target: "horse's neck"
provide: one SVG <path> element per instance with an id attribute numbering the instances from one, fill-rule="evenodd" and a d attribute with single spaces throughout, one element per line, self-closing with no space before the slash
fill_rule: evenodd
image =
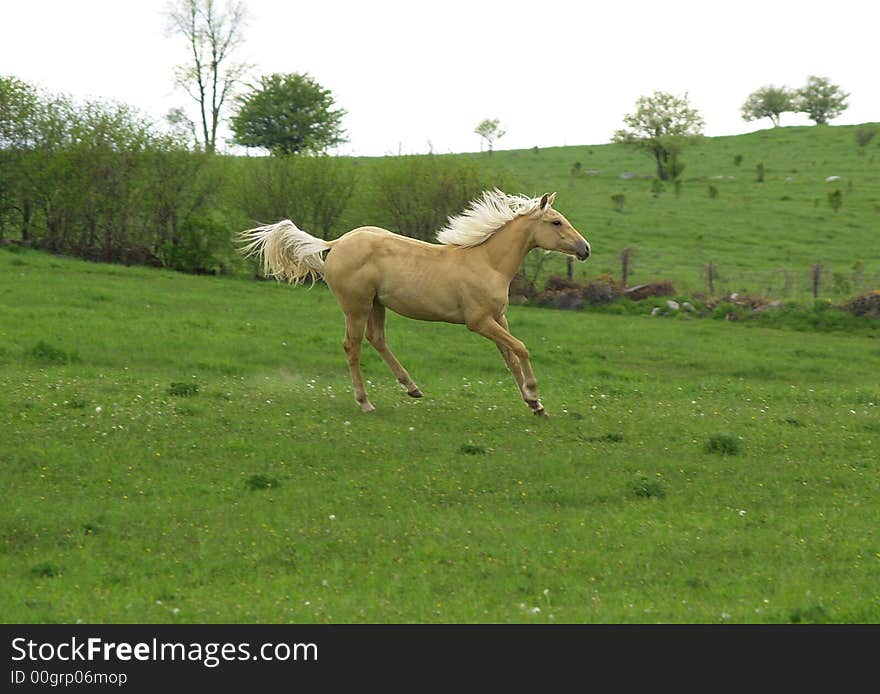
<path id="1" fill-rule="evenodd" d="M 526 255 L 533 247 L 529 225 L 529 220 L 525 217 L 517 217 L 495 232 L 491 238 L 476 248 L 482 249 L 487 263 L 494 269 L 502 273 L 510 281 L 518 271 Z"/>

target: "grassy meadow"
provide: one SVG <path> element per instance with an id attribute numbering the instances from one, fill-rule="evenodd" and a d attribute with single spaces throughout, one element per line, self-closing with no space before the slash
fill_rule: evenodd
<path id="1" fill-rule="evenodd" d="M 376 412 L 363 416 L 354 402 L 342 349 L 343 319 L 327 289 L 95 264 L 0 247 L 0 467 L 5 500 L 0 506 L 0 621 L 9 623 L 332 622 L 708 622 L 880 622 L 880 460 L 880 343 L 868 333 L 782 331 L 713 320 L 674 320 L 512 307 L 511 330 L 528 344 L 549 418 L 535 418 L 522 402 L 494 346 L 460 326 L 414 322 L 389 314 L 389 343 L 426 395 L 421 401 L 407 398 L 373 350 L 364 349 L 364 373 Z M 661 275 L 699 285 L 699 265 L 717 249 L 722 275 L 825 261 L 846 269 L 866 252 L 874 212 L 849 200 L 877 194 L 864 183 L 870 152 L 838 214 L 826 208 L 824 175 L 840 174 L 832 161 L 783 163 L 775 139 L 802 134 L 768 132 L 765 187 L 750 181 L 754 162 L 731 163 L 739 143 L 712 142 L 713 158 L 689 157 L 686 175 L 742 174 L 719 182 L 715 200 L 697 182 L 654 199 L 645 181 L 617 179 L 617 167 L 650 173 L 647 158 L 599 163 L 604 175 L 574 179 L 559 166 L 543 187 L 560 189 L 559 208 L 584 229 L 598 253 L 591 271 L 613 267 L 615 247 L 638 246 L 638 277 Z M 524 163 L 523 174 L 541 180 L 540 154 L 496 152 L 492 161 Z M 792 206 L 779 198 L 790 188 L 802 211 L 781 228 L 762 219 L 765 212 Z M 557 156 L 557 162 L 578 157 L 592 169 L 588 147 Z M 626 192 L 624 212 L 614 212 L 607 190 Z M 756 215 L 728 216 L 751 199 Z"/>
<path id="2" fill-rule="evenodd" d="M 705 269 L 710 262 L 716 266 L 715 292 L 747 292 L 782 299 L 801 299 L 810 297 L 812 265 L 821 264 L 823 275 L 820 295 L 835 297 L 880 286 L 880 166 L 876 141 L 860 151 L 854 136 L 855 128 L 822 128 L 798 127 L 764 130 L 744 136 L 709 138 L 683 152 L 685 166 L 678 195 L 673 184 L 664 183 L 662 193 L 652 193 L 653 159 L 643 153 L 629 151 L 623 146 L 560 148 L 555 176 L 535 163 L 525 164 L 532 152 L 508 153 L 517 170 L 531 171 L 531 180 L 559 190 L 558 207 L 577 222 L 596 248 L 595 266 L 578 268 L 581 273 L 605 272 L 620 277 L 619 254 L 624 247 L 634 248 L 632 284 L 659 278 L 669 279 L 684 293 L 708 292 Z M 599 174 L 571 176 L 570 169 L 578 162 Z M 842 203 L 835 213 L 829 201 L 829 194 L 840 190 Z M 612 195 L 624 195 L 623 210 L 616 210 Z M 763 182 L 757 181 L 757 165 L 763 164 Z M 637 174 L 634 178 L 620 179 L 623 172 Z M 841 180 L 825 182 L 834 175 Z"/>

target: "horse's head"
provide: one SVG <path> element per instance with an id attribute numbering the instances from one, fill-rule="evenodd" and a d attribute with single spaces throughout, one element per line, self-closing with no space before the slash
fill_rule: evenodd
<path id="1" fill-rule="evenodd" d="M 532 238 L 535 246 L 550 251 L 558 251 L 575 256 L 580 260 L 586 260 L 591 252 L 590 245 L 562 214 L 551 207 L 557 193 L 543 195 L 532 219 Z"/>

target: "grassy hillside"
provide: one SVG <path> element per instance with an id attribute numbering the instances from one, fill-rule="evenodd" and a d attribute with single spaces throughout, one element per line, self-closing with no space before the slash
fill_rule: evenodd
<path id="1" fill-rule="evenodd" d="M 876 138 L 860 149 L 855 139 L 856 126 L 836 127 L 791 127 L 765 130 L 741 136 L 708 138 L 684 151 L 685 168 L 678 194 L 672 183 L 664 183 L 662 192 L 652 192 L 653 158 L 622 145 L 577 146 L 536 150 L 497 151 L 492 155 L 472 155 L 498 171 L 498 181 L 510 191 L 537 194 L 553 190 L 560 192 L 556 205 L 591 242 L 594 252 L 592 262 L 576 265 L 576 276 L 585 278 L 607 273 L 620 277 L 619 253 L 626 247 L 634 248 L 632 284 L 659 278 L 672 280 L 682 293 L 707 292 L 704 269 L 711 261 L 716 267 L 715 293 L 743 291 L 779 298 L 807 299 L 812 288 L 811 267 L 818 263 L 823 266 L 820 296 L 834 298 L 880 286 L 880 150 Z M 357 160 L 361 171 L 360 187 L 339 230 L 370 222 L 370 174 L 385 161 L 381 158 Z M 557 258 L 547 262 L 543 274 L 564 272 L 564 260 Z M 827 196 L 835 190 L 841 191 L 842 207 L 835 213 Z M 617 211 L 611 197 L 624 195 L 623 211 Z M 757 164 L 764 164 L 764 182 L 757 182 Z M 839 176 L 841 180 L 825 182 L 831 176 Z M 571 173 L 579 162 L 580 174 Z"/>
<path id="2" fill-rule="evenodd" d="M 377 412 L 364 416 L 353 403 L 341 342 L 342 318 L 332 298 L 321 286 L 312 290 L 235 279 L 187 276 L 0 250 L 0 620 L 5 622 L 876 622 L 880 620 L 880 541 L 875 527 L 880 478 L 876 338 L 845 334 L 794 333 L 715 322 L 512 308 L 511 329 L 529 345 L 549 417 L 534 418 L 521 401 L 494 347 L 461 327 L 389 317 L 390 343 L 427 396 L 407 399 L 376 355 L 367 349 L 363 366 Z M 646 208 L 661 204 L 671 216 L 680 212 L 671 196 L 654 199 L 625 190 Z M 596 212 L 613 229 L 630 213 Z"/>

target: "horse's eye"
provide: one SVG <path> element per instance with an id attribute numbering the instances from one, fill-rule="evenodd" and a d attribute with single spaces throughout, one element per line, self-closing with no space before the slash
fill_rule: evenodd
<path id="1" fill-rule="evenodd" d="M 561 221 L 559 220 L 555 220 L 551 223 L 556 226 L 561 226 Z"/>

